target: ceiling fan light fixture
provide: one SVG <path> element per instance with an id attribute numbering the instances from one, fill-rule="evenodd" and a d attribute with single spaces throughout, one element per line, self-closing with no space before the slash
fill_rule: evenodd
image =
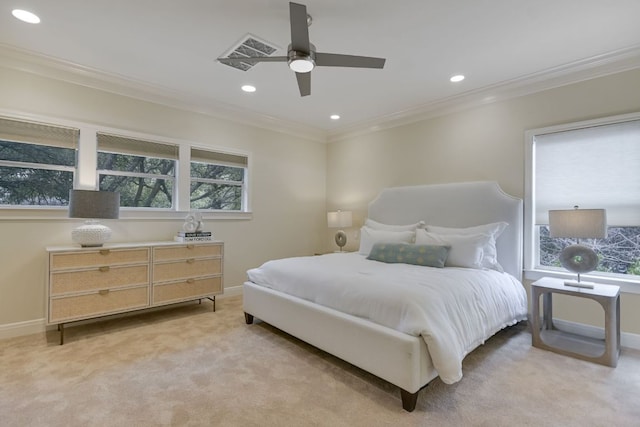
<path id="1" fill-rule="evenodd" d="M 290 69 L 298 73 L 306 73 L 312 71 L 315 66 L 314 61 L 310 58 L 296 58 L 289 61 L 289 65 Z"/>

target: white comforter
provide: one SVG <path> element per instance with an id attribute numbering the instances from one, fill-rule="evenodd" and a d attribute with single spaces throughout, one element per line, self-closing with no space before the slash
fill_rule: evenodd
<path id="1" fill-rule="evenodd" d="M 527 297 L 522 284 L 509 274 L 488 270 L 477 270 L 462 268 L 435 268 L 401 264 L 389 264 L 368 260 L 362 255 L 354 252 L 319 256 L 282 259 L 267 262 L 260 267 L 248 271 L 248 277 L 251 282 L 354 315 L 414 336 L 420 336 L 425 340 L 435 368 L 443 381 L 450 384 L 462 379 L 462 359 L 472 350 L 501 329 L 525 319 L 527 315 Z"/>

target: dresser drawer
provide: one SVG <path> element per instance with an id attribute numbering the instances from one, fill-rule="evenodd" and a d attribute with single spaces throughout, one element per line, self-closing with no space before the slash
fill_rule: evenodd
<path id="1" fill-rule="evenodd" d="M 190 279 L 178 282 L 173 282 L 155 285 L 153 288 L 153 304 L 167 303 L 198 298 L 222 293 L 222 277 L 211 277 L 202 279 Z"/>
<path id="2" fill-rule="evenodd" d="M 102 249 L 65 253 L 52 253 L 50 260 L 50 269 L 55 270 L 88 267 L 98 267 L 108 265 L 149 263 L 149 248 L 135 248 L 133 249 Z"/>
<path id="3" fill-rule="evenodd" d="M 58 323 L 75 319 L 85 318 L 126 311 L 133 309 L 147 307 L 149 304 L 148 286 L 131 288 L 66 297 L 62 297 L 52 298 L 50 302 L 49 323 Z"/>
<path id="4" fill-rule="evenodd" d="M 185 260 L 162 263 L 157 263 L 153 265 L 153 283 L 174 280 L 200 277 L 204 276 L 220 274 L 222 270 L 222 261 L 220 258 L 212 259 L 198 259 L 190 258 Z"/>
<path id="5" fill-rule="evenodd" d="M 163 261 L 193 258 L 212 257 L 222 257 L 222 244 L 186 244 L 178 246 L 154 247 L 154 261 Z"/>
<path id="6" fill-rule="evenodd" d="M 147 285 L 149 282 L 149 268 L 147 264 L 142 265 L 114 267 L 106 266 L 84 270 L 74 271 L 60 271 L 52 273 L 50 279 L 50 294 L 54 296 L 67 293 L 87 291 L 134 285 Z"/>

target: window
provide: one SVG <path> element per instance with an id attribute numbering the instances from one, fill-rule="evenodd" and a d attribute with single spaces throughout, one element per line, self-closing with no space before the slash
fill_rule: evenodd
<path id="1" fill-rule="evenodd" d="M 548 225 L 548 211 L 552 209 L 571 209 L 576 205 L 582 208 L 604 208 L 607 212 L 608 234 L 607 239 L 587 240 L 580 242 L 594 248 L 600 257 L 598 271 L 593 273 L 602 277 L 615 277 L 640 281 L 640 166 L 640 114 L 536 130 L 527 132 L 527 138 L 529 145 L 527 167 L 527 196 L 526 231 L 525 268 L 552 271 L 565 271 L 559 267 L 558 254 L 567 245 L 575 243 L 572 239 L 549 238 Z"/>
<path id="2" fill-rule="evenodd" d="M 247 219 L 251 217 L 249 190 L 249 154 L 210 147 L 197 147 L 190 142 L 84 123 L 67 121 L 47 123 L 50 119 L 25 120 L 0 116 L 0 209 L 0 218 L 24 217 L 23 209 L 28 209 L 31 216 L 46 218 L 62 218 L 66 211 L 49 207 L 67 207 L 69 202 L 69 193 L 72 188 L 112 191 L 120 193 L 121 212 L 132 218 L 184 218 L 184 213 L 193 210 L 205 210 L 208 218 L 233 219 Z"/>
<path id="3" fill-rule="evenodd" d="M 120 192 L 120 203 L 122 207 L 144 207 L 172 209 L 175 198 L 176 164 L 178 157 L 178 146 L 98 132 L 97 136 L 98 152 L 98 186 L 100 190 Z"/>
<path id="4" fill-rule="evenodd" d="M 17 206 L 68 206 L 69 191 L 73 186 L 76 165 L 79 130 L 74 128 L 4 118 L 0 118 L 0 205 Z"/>
<path id="5" fill-rule="evenodd" d="M 246 190 L 247 156 L 210 151 L 191 147 L 190 180 L 190 209 L 203 209 L 233 211 L 244 211 L 246 204 Z"/>

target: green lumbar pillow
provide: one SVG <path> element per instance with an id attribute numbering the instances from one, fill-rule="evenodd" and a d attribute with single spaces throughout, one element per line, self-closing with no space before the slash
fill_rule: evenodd
<path id="1" fill-rule="evenodd" d="M 443 268 L 449 252 L 450 247 L 438 245 L 419 245 L 404 243 L 383 243 L 379 242 L 374 244 L 367 259 L 388 263 L 401 263 L 424 266 Z"/>

